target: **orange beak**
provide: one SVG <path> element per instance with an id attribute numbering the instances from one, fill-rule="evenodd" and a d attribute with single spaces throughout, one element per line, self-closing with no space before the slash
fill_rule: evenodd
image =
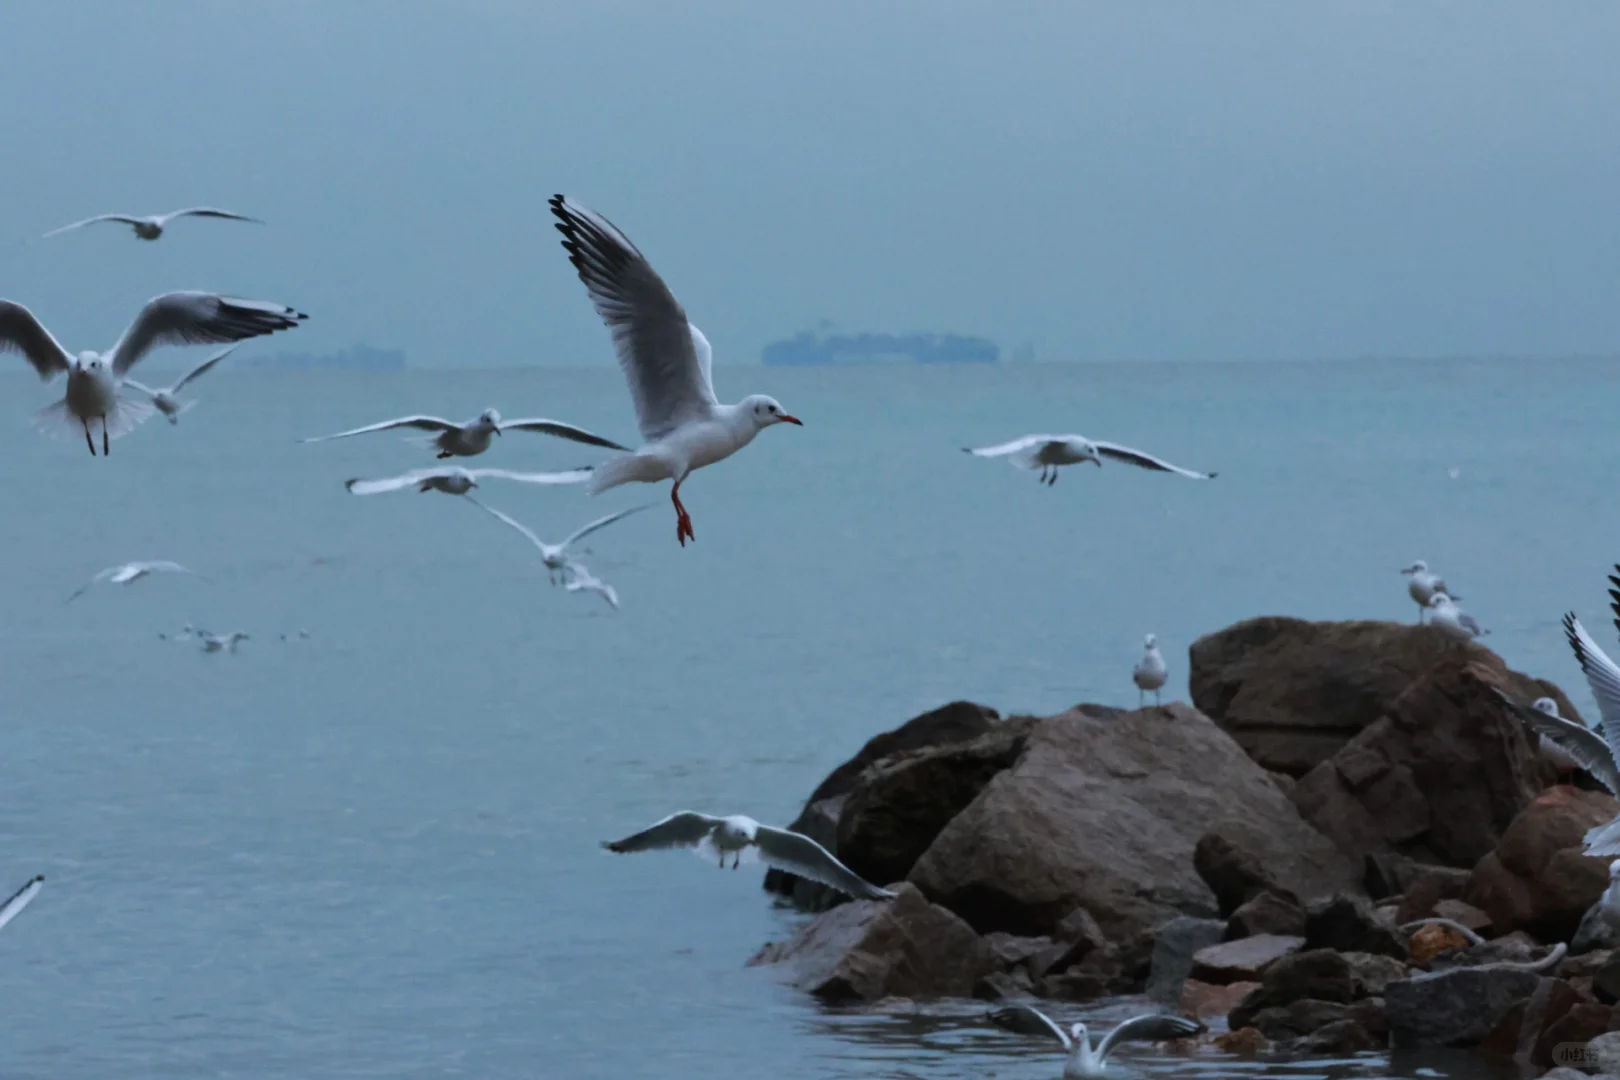
<path id="1" fill-rule="evenodd" d="M 789 423 L 800 426 L 803 426 L 803 422 L 794 416 L 784 413 L 779 416 L 779 421 Z"/>

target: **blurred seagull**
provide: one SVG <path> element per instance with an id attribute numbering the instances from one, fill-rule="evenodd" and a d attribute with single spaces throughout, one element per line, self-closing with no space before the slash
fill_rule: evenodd
<path id="1" fill-rule="evenodd" d="M 45 880 L 43 875 L 36 875 L 0 905 L 0 927 L 4 927 L 26 908 L 40 891 Z"/>
<path id="2" fill-rule="evenodd" d="M 498 411 L 490 407 L 462 425 L 437 417 L 422 415 L 403 417 L 328 435 L 301 439 L 302 443 L 314 443 L 399 428 L 413 428 L 437 433 L 428 441 L 439 450 L 437 457 L 443 459 L 455 456 L 475 456 L 489 449 L 492 437 L 509 430 L 531 431 L 605 448 L 623 450 L 622 445 L 578 427 L 550 419 L 538 418 L 503 421 Z"/>
<path id="3" fill-rule="evenodd" d="M 803 424 L 771 397 L 754 394 L 733 405 L 719 403 L 712 384 L 710 344 L 688 320 L 684 309 L 635 245 L 607 219 L 560 194 L 549 200 L 564 247 L 596 310 L 610 330 L 620 366 L 627 381 L 645 444 L 634 452 L 599 465 L 589 487 L 593 495 L 625 483 L 674 480 L 670 496 L 677 515 L 677 537 L 682 546 L 694 536 L 690 517 L 679 496 L 680 486 L 693 471 L 723 460 L 752 442 L 761 430 L 780 423 Z"/>
<path id="4" fill-rule="evenodd" d="M 209 653 L 224 651 L 236 654 L 238 644 L 242 641 L 248 640 L 250 635 L 239 630 L 226 635 L 216 635 L 199 632 L 199 636 L 202 642 L 202 651 Z"/>
<path id="5" fill-rule="evenodd" d="M 125 377 L 125 383 L 150 397 L 154 406 L 166 416 L 171 425 L 177 424 L 179 415 L 190 410 L 198 403 L 194 400 L 180 402 L 175 397 L 187 384 L 208 371 L 233 351 L 238 345 L 233 344 L 214 354 L 201 364 L 194 368 L 168 387 L 154 390 L 131 378 Z"/>
<path id="6" fill-rule="evenodd" d="M 723 870 L 727 854 L 732 856 L 732 869 L 736 869 L 745 856 L 835 888 L 853 897 L 872 900 L 892 899 L 896 894 L 869 883 L 850 870 L 813 839 L 795 832 L 763 825 L 746 816 L 715 817 L 691 811 L 682 811 L 664 818 L 646 830 L 617 841 L 603 843 L 603 847 L 617 854 L 676 848 L 694 849 L 703 858 L 717 858 Z"/>
<path id="7" fill-rule="evenodd" d="M 1161 704 L 1160 691 L 1167 680 L 1167 666 L 1159 650 L 1156 635 L 1149 634 L 1144 639 L 1145 653 L 1133 668 L 1133 680 L 1139 689 L 1139 707 L 1143 706 L 1146 691 L 1154 691 L 1156 704 Z"/>
<path id="8" fill-rule="evenodd" d="M 1489 630 L 1484 628 L 1470 615 L 1457 606 L 1453 598 L 1443 592 L 1436 592 L 1430 597 L 1429 606 L 1431 613 L 1430 625 L 1436 627 L 1446 636 L 1459 643 L 1468 643 L 1481 636 L 1489 634 Z"/>
<path id="9" fill-rule="evenodd" d="M 1455 601 L 1463 598 L 1452 593 L 1442 578 L 1429 570 L 1428 564 L 1424 560 L 1419 560 L 1402 570 L 1401 574 L 1410 575 L 1408 590 L 1409 595 L 1420 607 L 1420 625 L 1424 620 L 1424 615 L 1428 611 L 1432 597 L 1437 593 L 1447 594 Z"/>
<path id="10" fill-rule="evenodd" d="M 1029 435 L 1003 444 L 981 448 L 964 448 L 964 452 L 981 457 L 1007 457 L 1015 467 L 1040 471 L 1040 481 L 1050 486 L 1055 484 L 1060 467 L 1088 461 L 1100 467 L 1104 457 L 1150 470 L 1170 472 L 1193 479 L 1213 479 L 1217 473 L 1204 473 L 1182 468 L 1140 451 L 1116 444 L 1088 439 L 1078 435 Z"/>
<path id="11" fill-rule="evenodd" d="M 452 466 L 414 470 L 391 478 L 369 480 L 352 478 L 344 486 L 355 495 L 368 495 L 398 491 L 413 487 L 419 492 L 438 491 L 454 495 L 462 495 L 479 486 L 479 480 L 496 478 L 537 485 L 560 485 L 580 483 L 589 479 L 592 470 L 588 467 L 566 471 L 525 473 L 501 469 L 468 469 Z"/>
<path id="12" fill-rule="evenodd" d="M 191 216 L 223 219 L 263 224 L 262 220 L 210 207 L 192 207 L 159 215 L 137 216 L 118 214 L 105 214 L 81 220 L 48 232 L 41 238 L 48 238 L 98 222 L 117 222 L 131 226 L 138 239 L 153 241 L 162 236 L 166 226 L 176 218 Z"/>
<path id="13" fill-rule="evenodd" d="M 169 572 L 189 574 L 206 581 L 207 579 L 180 564 L 170 561 L 134 561 L 104 569 L 68 596 L 64 603 L 70 603 L 95 585 L 104 582 L 112 584 L 128 585 L 155 573 Z"/>
<path id="14" fill-rule="evenodd" d="M 567 579 L 565 587 L 568 592 L 588 591 L 600 595 L 615 610 L 619 609 L 618 595 L 613 587 L 597 578 L 581 563 L 573 562 L 567 564 Z"/>
<path id="15" fill-rule="evenodd" d="M 649 504 L 635 507 L 599 518 L 583 526 L 556 545 L 547 544 L 528 528 L 507 515 L 468 496 L 466 497 L 478 507 L 520 533 L 538 549 L 552 584 L 556 584 L 556 574 L 572 565 L 567 551 L 575 542 L 632 514 L 649 508 Z M 617 607 L 616 595 L 611 602 Z"/>
<path id="16" fill-rule="evenodd" d="M 92 455 L 96 453 L 91 434 L 91 420 L 101 420 L 103 456 L 108 453 L 108 439 L 123 436 L 152 414 L 152 406 L 122 395 L 119 388 L 133 365 L 155 346 L 233 342 L 296 327 L 307 316 L 283 304 L 190 291 L 165 293 L 149 301 L 110 352 L 69 354 L 25 306 L 0 299 L 0 350 L 21 353 L 46 382 L 62 371 L 68 374 L 65 398 L 36 414 L 36 426 L 46 434 L 58 436 L 82 430 Z"/>
<path id="17" fill-rule="evenodd" d="M 1139 1041 L 1155 1042 L 1197 1035 L 1205 1029 L 1202 1023 L 1167 1014 L 1146 1014 L 1125 1020 L 1112 1029 L 1094 1049 L 1091 1044 L 1086 1023 L 1074 1023 L 1067 1033 L 1044 1013 L 1029 1005 L 1018 1005 L 992 1011 L 988 1017 L 992 1023 L 1019 1034 L 1048 1036 L 1058 1041 L 1069 1054 L 1062 1075 L 1065 1080 L 1095 1080 L 1106 1075 L 1106 1064 L 1115 1047 L 1124 1042 Z"/>

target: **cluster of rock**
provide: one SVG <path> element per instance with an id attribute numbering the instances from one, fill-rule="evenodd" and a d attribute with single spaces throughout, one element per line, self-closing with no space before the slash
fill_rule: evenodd
<path id="1" fill-rule="evenodd" d="M 1340 1054 L 1392 1046 L 1479 1047 L 1547 1068 L 1561 1044 L 1602 1048 L 1611 1026 L 1620 1044 L 1620 942 L 1593 908 L 1609 879 L 1605 862 L 1580 853 L 1583 831 L 1620 813 L 1609 795 L 1559 785 L 1494 691 L 1557 699 L 1565 717 L 1577 714 L 1556 686 L 1515 673 L 1483 647 L 1452 648 L 1430 629 L 1381 623 L 1320 624 L 1260 618 L 1200 640 L 1191 648 L 1193 708 L 1178 704 L 1127 711 L 1085 704 L 1053 717 L 1002 717 L 986 707 L 958 701 L 878 736 L 818 786 L 793 827 L 816 838 L 861 876 L 897 890 L 894 902 L 847 901 L 823 887 L 772 870 L 765 887 L 818 914 L 786 941 L 766 946 L 752 962 L 779 965 L 795 985 L 829 1002 L 952 996 L 1074 1000 L 1145 993 L 1195 1019 L 1226 1023 L 1222 1047 Z"/>

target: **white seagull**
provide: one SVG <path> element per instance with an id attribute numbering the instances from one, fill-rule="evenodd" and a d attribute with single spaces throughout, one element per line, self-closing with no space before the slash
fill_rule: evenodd
<path id="1" fill-rule="evenodd" d="M 572 565 L 568 555 L 569 548 L 577 541 L 631 514 L 649 508 L 646 504 L 604 516 L 586 524 L 557 544 L 551 545 L 544 542 L 532 531 L 509 516 L 468 496 L 469 500 L 486 512 L 520 533 L 538 549 L 552 583 L 556 584 L 556 574 Z M 617 608 L 616 598 L 612 601 Z"/>
<path id="2" fill-rule="evenodd" d="M 196 400 L 178 401 L 176 395 L 189 383 L 208 371 L 232 352 L 237 346 L 233 344 L 217 352 L 169 386 L 154 390 L 131 378 L 125 377 L 125 383 L 150 397 L 153 405 L 166 416 L 171 425 L 178 424 L 178 416 L 196 406 Z"/>
<path id="3" fill-rule="evenodd" d="M 610 330 L 618 360 L 629 387 L 645 444 L 633 453 L 610 460 L 597 468 L 590 485 L 592 495 L 631 482 L 650 483 L 672 478 L 671 499 L 677 514 L 677 536 L 681 544 L 694 537 L 690 517 L 679 496 L 680 486 L 693 471 L 723 460 L 750 443 L 762 429 L 781 423 L 803 425 L 770 396 L 752 395 L 733 405 L 719 403 L 712 384 L 710 344 L 688 320 L 684 309 L 635 245 L 608 220 L 560 194 L 549 200 L 566 250 L 597 311 Z"/>
<path id="4" fill-rule="evenodd" d="M 1539 755 L 1554 767 L 1560 782 L 1570 774 L 1582 769 L 1581 763 L 1559 744 L 1557 740 L 1545 733 L 1537 731 L 1537 747 Z M 1550 697 L 1537 698 L 1530 707 L 1552 719 L 1566 723 L 1576 723 L 1561 716 L 1556 700 Z"/>
<path id="5" fill-rule="evenodd" d="M 1106 1075 L 1106 1064 L 1115 1047 L 1124 1042 L 1137 1041 L 1157 1042 L 1196 1035 L 1204 1030 L 1204 1024 L 1169 1014 L 1146 1014 L 1127 1019 L 1112 1029 L 1094 1049 L 1091 1044 L 1087 1024 L 1074 1022 L 1068 1033 L 1041 1011 L 1029 1005 L 1018 1005 L 992 1011 L 988 1018 L 996 1025 L 1021 1034 L 1048 1036 L 1058 1041 L 1069 1054 L 1062 1075 L 1065 1080 L 1095 1080 Z"/>
<path id="6" fill-rule="evenodd" d="M 1437 593 L 1447 594 L 1454 600 L 1463 599 L 1451 591 L 1440 576 L 1430 571 L 1427 562 L 1420 559 L 1400 572 L 1411 577 L 1407 586 L 1409 595 L 1420 607 L 1420 625 L 1424 620 L 1424 615 L 1428 611 L 1432 597 Z"/>
<path id="7" fill-rule="evenodd" d="M 703 858 L 717 858 L 723 870 L 727 854 L 733 856 L 732 869 L 736 869 L 745 856 L 821 883 L 859 899 L 893 899 L 894 893 L 870 884 L 841 863 L 815 840 L 795 832 L 763 825 L 746 816 L 714 817 L 688 810 L 669 815 L 646 830 L 617 841 L 603 842 L 603 847 L 618 854 L 675 848 L 693 849 Z"/>
<path id="8" fill-rule="evenodd" d="M 117 222 L 131 226 L 138 239 L 151 241 L 160 238 L 170 221 L 187 216 L 215 218 L 263 224 L 262 220 L 231 212 L 209 207 L 191 207 L 159 215 L 137 216 L 118 214 L 105 214 L 81 220 L 48 232 L 41 238 L 47 238 L 99 222 Z"/>
<path id="9" fill-rule="evenodd" d="M 1100 467 L 1104 457 L 1150 470 L 1170 472 L 1193 479 L 1213 479 L 1217 474 L 1186 469 L 1132 448 L 1071 435 L 1030 435 L 994 446 L 979 448 L 964 448 L 964 452 L 981 457 L 1007 457 L 1015 467 L 1040 471 L 1040 481 L 1049 485 L 1055 484 L 1060 467 L 1088 461 Z"/>
<path id="10" fill-rule="evenodd" d="M 1489 633 L 1470 615 L 1457 606 L 1453 598 L 1443 592 L 1436 592 L 1430 597 L 1429 608 L 1432 614 L 1428 624 L 1438 629 L 1446 636 L 1459 643 L 1466 643 Z"/>
<path id="11" fill-rule="evenodd" d="M 615 610 L 619 609 L 618 596 L 613 586 L 597 578 L 582 563 L 572 562 L 567 565 L 567 579 L 565 587 L 568 592 L 588 591 L 601 596 Z"/>
<path id="12" fill-rule="evenodd" d="M 1609 870 L 1610 882 L 1600 898 L 1599 903 L 1601 917 L 1612 928 L 1620 931 L 1620 858 L 1611 862 Z"/>
<path id="13" fill-rule="evenodd" d="M 557 472 L 518 472 L 502 469 L 465 469 L 454 465 L 414 470 L 391 478 L 375 479 L 352 479 L 345 482 L 346 489 L 355 495 L 368 495 L 398 491 L 414 487 L 419 492 L 438 491 L 454 495 L 462 495 L 479 486 L 480 480 L 494 478 L 539 485 L 562 485 L 580 483 L 589 479 L 592 471 L 589 467 Z"/>
<path id="14" fill-rule="evenodd" d="M 1167 681 L 1167 666 L 1159 650 L 1156 636 L 1148 633 L 1144 640 L 1145 651 L 1143 656 L 1136 664 L 1133 670 L 1133 680 L 1139 689 L 1139 707 L 1144 703 L 1146 690 L 1154 692 L 1156 704 L 1161 704 L 1160 691 Z"/>
<path id="15" fill-rule="evenodd" d="M 497 410 L 490 408 L 463 424 L 432 416 L 420 415 L 398 418 L 333 434 L 302 439 L 302 443 L 313 443 L 400 428 L 413 428 L 437 433 L 428 441 L 439 450 L 437 457 L 442 459 L 458 456 L 475 456 L 489 449 L 492 437 L 509 430 L 532 431 L 604 448 L 625 450 L 620 444 L 573 425 L 542 418 L 534 418 L 504 421 Z"/>
<path id="16" fill-rule="evenodd" d="M 0 350 L 21 353 L 46 382 L 62 371 L 68 374 L 65 398 L 36 414 L 36 425 L 46 434 L 63 435 L 82 430 L 93 456 L 96 452 L 91 435 L 91 420 L 102 421 L 102 454 L 108 453 L 108 440 L 124 435 L 153 413 L 150 404 L 124 396 L 119 389 L 133 365 L 155 346 L 233 342 L 295 327 L 308 316 L 282 304 L 233 298 L 209 293 L 188 291 L 166 293 L 150 300 L 108 353 L 86 351 L 72 357 L 25 306 L 0 299 Z"/>
<path id="17" fill-rule="evenodd" d="M 0 904 L 0 927 L 3 927 L 15 918 L 37 895 L 41 889 L 45 880 L 43 875 L 36 875 L 2 904 Z"/>
<path id="18" fill-rule="evenodd" d="M 202 576 L 175 561 L 134 561 L 101 570 L 88 582 L 68 596 L 64 603 L 71 602 L 89 590 L 93 585 L 105 582 L 122 585 L 129 585 L 152 574 L 166 572 L 189 574 L 207 582 Z"/>
<path id="19" fill-rule="evenodd" d="M 202 651 L 209 653 L 224 651 L 236 654 L 239 642 L 248 640 L 250 635 L 241 631 L 236 631 L 226 635 L 219 635 L 204 633 L 199 631 L 198 635 L 202 642 Z"/>

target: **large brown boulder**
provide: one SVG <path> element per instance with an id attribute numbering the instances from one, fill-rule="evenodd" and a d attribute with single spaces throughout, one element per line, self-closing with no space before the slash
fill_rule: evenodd
<path id="1" fill-rule="evenodd" d="M 1372 853 L 1395 852 L 1427 862 L 1469 868 L 1493 848 L 1513 819 L 1540 791 L 1538 760 L 1521 724 L 1496 694 L 1496 688 L 1524 698 L 1549 694 L 1548 686 L 1508 670 L 1500 658 L 1480 647 L 1457 648 L 1433 666 L 1390 705 L 1388 711 L 1298 781 L 1292 796 L 1304 817 L 1333 840 L 1342 852 L 1362 862 Z"/>
<path id="2" fill-rule="evenodd" d="M 1076 906 L 1087 909 L 1113 941 L 1131 939 L 1179 914 L 1215 914 L 1215 897 L 1193 869 L 1193 852 L 1199 839 L 1214 828 L 1257 856 L 1280 887 L 1306 899 L 1354 887 L 1359 874 L 1320 834 L 1306 825 L 1280 788 L 1214 722 L 1182 704 L 1124 713 L 1093 713 L 1085 707 L 1031 722 L 1025 750 L 1016 764 L 993 777 L 983 791 L 942 830 L 908 877 L 929 897 L 958 913 L 976 928 L 1030 935 L 1050 933 Z"/>
<path id="3" fill-rule="evenodd" d="M 1620 802 L 1605 794 L 1558 786 L 1545 790 L 1512 821 L 1493 851 L 1486 853 L 1475 866 L 1463 899 L 1487 913 L 1498 934 L 1521 929 L 1544 941 L 1567 941 L 1573 938 L 1585 913 L 1599 898 L 1609 882 L 1608 860 L 1582 854 L 1582 838 L 1587 830 L 1620 816 Z"/>
<path id="4" fill-rule="evenodd" d="M 1487 654 L 1482 646 L 1458 650 L 1438 632 L 1418 625 L 1368 621 L 1314 622 L 1282 617 L 1250 619 L 1196 640 L 1190 649 L 1189 685 L 1194 705 L 1232 734 L 1251 756 L 1267 768 L 1300 777 L 1338 752 L 1352 737 L 1387 714 L 1396 700 L 1441 658 L 1456 652 Z M 1554 696 L 1565 716 L 1576 716 L 1563 694 L 1550 684 L 1525 680 L 1524 697 Z"/>
<path id="5" fill-rule="evenodd" d="M 913 886 L 901 884 L 893 901 L 853 901 L 824 913 L 804 925 L 786 941 L 767 945 L 749 961 L 749 965 L 780 964 L 789 969 L 791 984 L 828 1002 L 873 1001 L 886 996 L 921 998 L 970 995 L 979 980 L 1003 967 L 992 947 L 961 920 L 943 908 L 929 903 Z"/>

